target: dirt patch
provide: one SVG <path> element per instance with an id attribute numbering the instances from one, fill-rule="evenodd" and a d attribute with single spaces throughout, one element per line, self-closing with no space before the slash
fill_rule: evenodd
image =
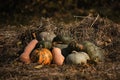
<path id="1" fill-rule="evenodd" d="M 76 20 L 68 23 L 64 23 L 64 21 L 56 21 L 55 19 L 49 18 L 44 18 L 38 21 L 32 22 L 32 24 L 24 26 L 23 25 L 19 26 L 12 26 L 10 25 L 0 29 L 0 40 L 1 38 L 0 45 L 0 53 L 0 79 L 3 80 L 51 80 L 119 80 L 120 78 L 120 62 L 119 64 L 120 58 L 120 50 L 119 52 L 120 46 L 120 25 L 117 24 L 106 18 L 103 18 L 95 16 L 90 16 L 90 15 L 85 17 L 80 21 L 81 20 Z M 19 56 L 21 52 L 18 52 L 22 49 L 32 40 L 31 33 L 32 32 L 36 31 L 38 32 L 45 31 L 47 30 L 51 30 L 55 32 L 55 34 L 65 34 L 69 35 L 75 39 L 80 43 L 85 40 L 91 41 L 92 42 L 98 46 L 105 50 L 105 62 L 97 65 L 92 64 L 88 67 L 81 65 L 69 65 L 65 64 L 62 66 L 58 66 L 54 64 L 44 66 L 38 69 L 34 68 L 34 67 L 39 64 L 34 63 L 28 64 L 26 65 L 19 61 Z M 19 41 L 23 41 L 21 46 L 20 44 L 19 46 Z"/>

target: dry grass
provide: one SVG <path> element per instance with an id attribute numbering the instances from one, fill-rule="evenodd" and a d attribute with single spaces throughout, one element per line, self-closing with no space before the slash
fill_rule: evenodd
<path id="1" fill-rule="evenodd" d="M 98 17 L 96 21 L 95 22 L 96 17 L 91 16 L 87 16 L 81 21 L 75 21 L 65 24 L 67 23 L 55 21 L 51 18 L 44 18 L 37 22 L 36 23 L 25 26 L 20 26 L 12 27 L 11 25 L 11 29 L 9 26 L 7 29 L 1 29 L 0 36 L 1 42 L 0 40 L 0 45 L 4 46 L 2 47 L 0 47 L 1 51 L 0 56 L 0 80 L 119 80 L 120 78 L 120 62 L 119 64 L 120 58 L 120 50 L 119 52 L 120 46 L 120 25 L 117 24 L 105 18 Z M 88 40 L 94 43 L 98 46 L 104 49 L 106 53 L 105 54 L 105 63 L 101 63 L 97 65 L 93 65 L 92 63 L 89 67 L 87 67 L 80 65 L 68 65 L 64 64 L 63 66 L 59 66 L 52 64 L 47 66 L 43 66 L 43 67 L 39 69 L 35 69 L 34 66 L 38 65 L 36 63 L 32 63 L 28 65 L 24 64 L 18 60 L 19 55 L 18 52 L 20 49 L 25 47 L 30 40 L 32 40 L 31 33 L 35 31 L 38 32 L 45 31 L 54 31 L 56 35 L 57 34 L 69 35 L 75 39 L 80 43 L 85 40 Z M 20 41 L 23 41 L 23 46 L 18 46 L 16 43 Z"/>

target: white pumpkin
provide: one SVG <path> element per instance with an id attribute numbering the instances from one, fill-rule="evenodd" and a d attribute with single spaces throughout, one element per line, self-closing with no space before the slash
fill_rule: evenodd
<path id="1" fill-rule="evenodd" d="M 82 64 L 87 65 L 87 60 L 91 60 L 90 59 L 87 53 L 83 52 L 72 51 L 72 53 L 67 56 L 66 61 L 67 64 Z"/>

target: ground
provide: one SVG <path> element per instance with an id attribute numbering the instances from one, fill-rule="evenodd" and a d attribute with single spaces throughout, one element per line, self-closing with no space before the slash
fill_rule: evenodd
<path id="1" fill-rule="evenodd" d="M 78 17 L 72 21 L 66 23 L 63 21 L 58 21 L 53 18 L 42 18 L 39 20 L 35 21 L 31 21 L 31 24 L 27 25 L 1 25 L 0 33 L 0 37 L 1 41 L 0 42 L 0 80 L 119 80 L 120 78 L 120 50 L 119 52 L 120 46 L 120 25 L 115 23 L 112 21 L 99 15 L 95 15 L 95 16 L 90 15 L 88 16 L 81 16 L 82 20 Z M 46 30 L 50 30 L 55 32 L 55 34 L 60 34 L 58 33 L 62 32 L 65 34 L 69 35 L 75 39 L 80 43 L 85 40 L 91 41 L 91 42 L 105 50 L 105 62 L 104 62 L 97 64 L 90 64 L 89 66 L 77 65 L 69 65 L 65 64 L 61 66 L 58 66 L 54 64 L 46 65 L 39 68 L 34 68 L 39 64 L 35 63 L 27 64 L 22 63 L 19 59 L 19 55 L 21 54 L 20 50 L 24 48 L 29 41 L 33 39 L 30 36 L 32 31 L 33 32 L 39 32 L 44 31 Z M 20 42 L 24 42 L 21 45 Z"/>

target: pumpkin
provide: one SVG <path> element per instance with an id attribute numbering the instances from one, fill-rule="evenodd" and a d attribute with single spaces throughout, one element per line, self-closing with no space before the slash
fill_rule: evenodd
<path id="1" fill-rule="evenodd" d="M 72 53 L 67 56 L 66 61 L 67 64 L 82 64 L 87 65 L 87 60 L 91 60 L 90 59 L 87 53 L 83 52 L 72 51 Z"/>
<path id="2" fill-rule="evenodd" d="M 64 59 L 64 57 L 61 52 L 61 49 L 59 48 L 54 47 L 52 50 L 53 58 L 53 63 L 57 64 L 58 65 L 63 65 L 65 57 Z"/>
<path id="3" fill-rule="evenodd" d="M 83 49 L 87 54 L 88 52 L 88 54 L 90 57 L 91 61 L 95 62 L 96 63 L 103 62 L 104 60 L 104 50 L 99 47 L 98 47 L 94 44 L 88 41 L 85 41 L 81 44 L 83 44 Z"/>
<path id="4" fill-rule="evenodd" d="M 55 36 L 56 38 L 56 35 L 52 32 L 41 32 L 39 35 L 43 41 L 48 41 L 52 42 Z"/>
<path id="5" fill-rule="evenodd" d="M 53 40 L 53 42 L 61 43 L 65 44 L 69 44 L 71 42 L 72 38 L 69 36 L 61 35 L 57 35 Z"/>
<path id="6" fill-rule="evenodd" d="M 52 59 L 52 57 L 53 59 L 52 54 L 49 49 L 43 48 L 40 49 L 40 48 L 36 49 L 30 54 L 30 57 L 32 62 L 38 62 L 38 63 L 43 65 L 47 65 L 51 64 Z"/>
<path id="7" fill-rule="evenodd" d="M 40 41 L 38 45 L 39 45 L 39 48 L 44 48 L 51 49 L 52 47 L 52 43 L 48 41 Z"/>
<path id="8" fill-rule="evenodd" d="M 33 40 L 25 47 L 24 51 L 20 56 L 20 60 L 25 63 L 28 64 L 30 63 L 30 54 L 35 47 L 38 42 L 35 38 L 34 40 Z"/>

